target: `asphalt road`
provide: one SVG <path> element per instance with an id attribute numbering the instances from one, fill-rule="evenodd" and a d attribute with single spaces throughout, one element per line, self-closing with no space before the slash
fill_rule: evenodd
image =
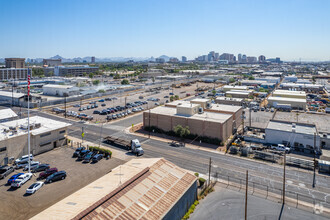
<path id="1" fill-rule="evenodd" d="M 225 155 L 219 153 L 189 148 L 175 148 L 166 143 L 156 140 L 143 138 L 129 134 L 126 134 L 122 131 L 128 126 L 141 120 L 141 113 L 130 117 L 109 123 L 103 126 L 102 131 L 102 137 L 109 135 L 130 139 L 138 138 L 142 144 L 145 152 L 143 156 L 147 158 L 158 157 L 162 157 L 183 168 L 204 174 L 208 173 L 209 161 L 210 157 L 212 161 L 211 175 L 214 177 L 227 180 L 229 175 L 230 181 L 239 182 L 239 179 L 245 179 L 245 172 L 249 169 L 249 181 L 254 182 L 257 188 L 265 189 L 267 185 L 269 190 L 275 193 L 279 193 L 282 188 L 283 167 L 277 164 L 273 164 L 254 160 L 240 158 L 235 156 Z M 330 208 L 330 177 L 323 175 L 316 175 L 316 188 L 312 187 L 313 174 L 311 171 L 301 170 L 287 166 L 286 177 L 286 184 L 287 196 L 295 198 L 295 193 L 307 196 L 300 198 L 308 202 L 313 202 L 311 198 L 318 199 L 317 203 L 324 202 L 320 205 Z M 47 114 L 40 112 L 35 112 L 40 115 L 62 121 L 70 122 L 74 125 L 68 131 L 71 136 L 81 138 L 81 128 L 84 127 L 85 135 L 84 139 L 97 144 L 100 140 L 101 125 L 84 124 L 67 120 L 56 116 Z M 125 150 L 114 146 L 108 146 L 124 152 Z"/>

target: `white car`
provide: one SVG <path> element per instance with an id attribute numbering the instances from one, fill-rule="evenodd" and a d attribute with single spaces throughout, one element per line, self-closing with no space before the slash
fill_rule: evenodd
<path id="1" fill-rule="evenodd" d="M 30 169 L 32 169 L 38 166 L 40 163 L 39 161 L 31 161 L 30 164 Z M 28 169 L 28 165 L 26 165 L 23 169 L 23 171 L 27 171 Z"/>
<path id="2" fill-rule="evenodd" d="M 34 183 L 26 190 L 27 195 L 28 194 L 32 194 L 34 193 L 41 188 L 44 184 L 44 182 L 39 181 Z"/>
<path id="3" fill-rule="evenodd" d="M 19 188 L 25 183 L 29 180 L 31 179 L 33 174 L 31 173 L 26 173 L 24 174 L 19 176 L 11 185 L 11 187 L 15 188 Z"/>
<path id="4" fill-rule="evenodd" d="M 22 157 L 15 160 L 15 164 L 18 164 L 23 163 L 27 161 L 28 161 L 29 157 L 28 155 L 26 155 L 22 156 Z M 30 154 L 30 160 L 33 160 L 33 156 L 34 155 Z"/>
<path id="5" fill-rule="evenodd" d="M 272 149 L 279 151 L 286 151 L 284 152 L 289 153 L 291 149 L 289 147 L 285 147 L 283 144 L 279 144 L 276 146 L 272 146 Z"/>

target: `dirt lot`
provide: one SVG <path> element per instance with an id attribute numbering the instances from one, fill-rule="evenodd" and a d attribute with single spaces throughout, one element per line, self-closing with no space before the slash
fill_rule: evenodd
<path id="1" fill-rule="evenodd" d="M 67 148 L 59 148 L 35 157 L 35 160 L 39 161 L 42 163 L 49 163 L 52 167 L 56 167 L 60 170 L 65 170 L 67 173 L 67 178 L 64 180 L 45 185 L 34 194 L 30 196 L 25 195 L 25 191 L 32 183 L 36 181 L 36 177 L 34 177 L 20 188 L 16 190 L 12 190 L 9 186 L 5 185 L 9 177 L 14 174 L 23 171 L 21 170 L 17 170 L 3 180 L 0 180 L 0 219 L 26 219 L 31 217 L 83 187 L 94 181 L 107 173 L 119 165 L 124 163 L 124 161 L 114 158 L 107 160 L 102 160 L 95 164 L 85 164 L 81 162 L 76 162 L 75 158 L 71 157 L 74 151 L 73 149 Z"/>

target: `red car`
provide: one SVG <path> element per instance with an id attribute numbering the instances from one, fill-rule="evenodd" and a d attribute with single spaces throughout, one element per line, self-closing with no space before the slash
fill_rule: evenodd
<path id="1" fill-rule="evenodd" d="M 58 172 L 58 169 L 56 168 L 51 168 L 39 174 L 39 179 L 43 179 L 46 178 L 52 174 Z"/>

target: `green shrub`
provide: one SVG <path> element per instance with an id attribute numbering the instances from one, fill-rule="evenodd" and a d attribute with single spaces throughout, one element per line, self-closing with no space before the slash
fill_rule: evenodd
<path id="1" fill-rule="evenodd" d="M 111 159 L 112 153 L 110 150 L 94 146 L 90 146 L 89 149 L 90 151 L 94 151 L 100 153 L 98 154 L 103 154 L 105 156 L 109 155 Z"/>
<path id="2" fill-rule="evenodd" d="M 198 177 L 199 177 L 199 173 L 195 173 L 195 176 Z"/>
<path id="3" fill-rule="evenodd" d="M 203 186 L 206 181 L 205 179 L 200 177 L 199 180 L 200 186 Z"/>

